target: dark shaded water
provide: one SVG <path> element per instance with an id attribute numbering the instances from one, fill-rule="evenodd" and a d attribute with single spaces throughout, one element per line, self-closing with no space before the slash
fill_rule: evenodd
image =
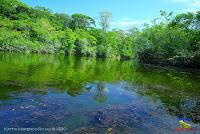
<path id="1" fill-rule="evenodd" d="M 0 133 L 92 133 L 142 133 L 148 133 L 153 134 L 162 133 L 173 133 L 175 129 L 179 127 L 179 122 L 180 118 L 184 118 L 191 119 L 188 121 L 195 129 L 194 133 L 199 133 L 200 113 L 200 72 L 196 70 L 186 70 L 166 69 L 144 65 L 140 65 L 131 61 L 122 61 L 80 58 L 51 55 L 22 54 L 10 53 L 1 53 L 0 54 Z M 31 132 L 28 128 L 32 128 Z"/>

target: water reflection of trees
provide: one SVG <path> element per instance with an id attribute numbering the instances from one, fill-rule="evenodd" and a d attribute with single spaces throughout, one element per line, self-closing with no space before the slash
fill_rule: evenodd
<path id="1" fill-rule="evenodd" d="M 107 95 L 106 97 L 105 90 L 106 88 L 103 82 L 98 82 L 96 85 L 96 91 L 94 96 L 93 97 L 94 100 L 98 103 L 104 103 L 107 99 Z"/>

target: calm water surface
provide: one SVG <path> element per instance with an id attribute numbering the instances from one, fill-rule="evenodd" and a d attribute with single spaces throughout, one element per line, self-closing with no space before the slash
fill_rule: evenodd
<path id="1" fill-rule="evenodd" d="M 179 122 L 180 118 L 188 118 L 187 122 L 191 124 L 196 131 L 192 133 L 200 133 L 200 72 L 197 70 L 185 70 L 169 69 L 137 64 L 136 62 L 130 61 L 122 61 L 68 57 L 55 55 L 20 54 L 14 53 L 6 53 L 0 52 L 0 134 L 9 133 L 70 133 L 74 134 L 81 133 L 114 133 L 118 134 L 122 133 L 127 134 L 133 133 L 146 134 L 173 133 L 175 129 L 179 127 Z M 12 130 L 8 128 L 39 128 L 43 129 L 42 131 Z"/>

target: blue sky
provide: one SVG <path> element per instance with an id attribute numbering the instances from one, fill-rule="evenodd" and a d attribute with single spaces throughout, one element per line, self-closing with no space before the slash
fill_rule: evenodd
<path id="1" fill-rule="evenodd" d="M 20 0 L 31 6 L 42 6 L 46 7 L 50 9 L 54 12 L 71 14 L 78 13 L 82 13 L 90 16 L 96 19 L 98 18 L 99 12 L 104 11 L 108 11 L 112 13 L 112 28 L 117 28 L 126 29 L 130 28 L 134 26 L 139 26 L 143 24 L 144 23 L 148 23 L 155 18 L 159 17 L 159 12 L 160 10 L 169 11 L 167 12 L 172 11 L 176 13 L 181 12 L 185 12 L 189 11 L 193 12 L 197 10 L 200 10 L 200 0 Z"/>

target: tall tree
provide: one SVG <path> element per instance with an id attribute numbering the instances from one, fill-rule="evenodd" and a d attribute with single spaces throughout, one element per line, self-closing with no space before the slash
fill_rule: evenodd
<path id="1" fill-rule="evenodd" d="M 95 26 L 95 20 L 88 16 L 81 14 L 73 14 L 72 17 L 71 24 L 70 22 L 70 27 L 75 30 L 76 29 L 85 29 L 89 28 L 93 26 Z"/>
<path id="2" fill-rule="evenodd" d="M 105 12 L 100 12 L 100 24 L 103 30 L 106 31 L 109 29 L 112 15 L 110 12 L 104 11 Z"/>

